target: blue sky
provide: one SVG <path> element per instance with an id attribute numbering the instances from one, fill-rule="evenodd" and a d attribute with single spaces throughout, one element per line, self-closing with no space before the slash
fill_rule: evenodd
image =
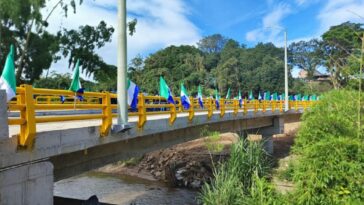
<path id="1" fill-rule="evenodd" d="M 135 35 L 128 38 L 128 59 L 132 58 L 139 54 L 145 57 L 159 49 L 172 45 L 179 45 L 184 44 L 195 45 L 198 40 L 205 36 L 217 33 L 236 40 L 250 48 L 259 42 L 272 42 L 278 46 L 283 46 L 283 29 L 287 30 L 289 42 L 318 38 L 331 26 L 347 21 L 364 22 L 352 12 L 364 16 L 364 0 L 127 0 L 128 19 L 137 18 L 138 22 Z M 56 11 L 51 17 L 48 30 L 55 33 L 61 28 L 76 28 L 83 24 L 96 25 L 102 20 L 116 28 L 116 17 L 117 13 L 116 0 L 84 0 L 83 4 L 78 8 L 76 14 L 69 14 L 67 18 L 60 16 L 61 10 Z M 107 63 L 116 64 L 116 35 L 113 35 L 113 41 L 98 51 Z M 52 66 L 52 70 L 59 72 L 71 72 L 67 68 L 67 62 L 63 60 Z M 52 8 L 58 0 L 51 0 L 48 7 Z M 50 10 L 44 10 L 45 14 Z"/>

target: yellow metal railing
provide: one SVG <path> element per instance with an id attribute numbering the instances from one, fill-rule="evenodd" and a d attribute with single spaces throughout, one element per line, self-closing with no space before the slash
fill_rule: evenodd
<path id="1" fill-rule="evenodd" d="M 112 104 L 112 98 L 116 102 L 116 94 L 105 92 L 100 93 L 96 92 L 85 92 L 83 96 L 85 100 L 81 102 L 75 99 L 75 93 L 67 90 L 57 90 L 33 88 L 31 85 L 22 85 L 16 89 L 17 96 L 15 100 L 8 103 L 8 109 L 11 111 L 19 111 L 19 118 L 8 118 L 9 125 L 20 125 L 20 132 L 18 140 L 19 145 L 24 146 L 31 145 L 36 134 L 36 123 L 58 122 L 80 120 L 101 119 L 102 121 L 100 128 L 100 136 L 104 137 L 108 135 L 111 128 L 113 117 L 118 116 L 111 111 L 117 108 L 117 104 Z M 169 115 L 169 122 L 171 126 L 175 122 L 178 113 L 188 113 L 188 120 L 192 121 L 196 112 L 206 112 L 209 120 L 217 109 L 215 99 L 207 98 L 203 99 L 203 108 L 201 108 L 197 99 L 190 98 L 191 105 L 189 109 L 185 110 L 182 105 L 180 97 L 174 97 L 176 104 L 168 104 L 165 98 L 158 96 L 145 96 L 139 93 L 138 100 L 137 110 L 133 112 L 129 112 L 129 116 L 138 116 L 137 127 L 142 129 L 147 121 L 147 115 L 155 115 L 162 114 Z M 267 110 L 283 112 L 284 101 L 261 101 L 255 100 L 251 101 L 243 100 L 241 104 L 239 100 L 222 99 L 218 100 L 220 105 L 219 114 L 222 119 L 227 111 L 232 112 L 236 116 L 241 110 L 245 115 L 249 110 L 253 110 L 255 114 L 260 111 L 265 113 Z M 40 110 L 44 111 L 55 110 L 100 110 L 102 114 L 87 114 L 77 115 L 73 114 L 61 116 L 36 116 L 35 113 Z M 306 109 L 312 105 L 315 101 L 289 101 L 289 108 L 295 110 L 302 109 Z M 66 100 L 63 104 L 60 99 L 61 94 Z"/>

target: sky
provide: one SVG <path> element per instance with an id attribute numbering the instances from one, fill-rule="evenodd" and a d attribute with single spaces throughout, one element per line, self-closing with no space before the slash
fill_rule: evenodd
<path id="1" fill-rule="evenodd" d="M 364 0 L 127 0 L 127 15 L 129 20 L 136 18 L 138 22 L 136 28 L 136 33 L 132 36 L 128 36 L 128 60 L 138 55 L 145 57 L 158 50 L 171 45 L 195 45 L 202 37 L 218 33 L 251 47 L 260 42 L 271 42 L 278 46 L 284 46 L 284 30 L 288 35 L 288 43 L 319 37 L 332 26 L 348 21 L 364 24 L 364 20 L 357 15 L 364 16 Z M 47 30 L 54 34 L 62 28 L 75 29 L 84 24 L 95 26 L 102 20 L 116 29 L 117 15 L 117 0 L 83 0 L 83 4 L 78 6 L 75 14 L 69 11 L 68 17 L 64 17 L 60 8 L 56 9 L 49 19 L 49 25 Z M 111 43 L 107 44 L 97 52 L 107 63 L 117 65 L 116 34 L 115 30 Z M 52 65 L 51 70 L 61 73 L 72 72 L 68 67 L 68 61 L 64 59 Z M 50 0 L 42 13 L 46 15 L 58 0 Z M 86 77 L 82 72 L 81 76 L 88 79 L 93 77 Z"/>

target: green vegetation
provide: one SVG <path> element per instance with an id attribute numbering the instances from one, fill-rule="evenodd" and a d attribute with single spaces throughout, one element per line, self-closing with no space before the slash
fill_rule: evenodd
<path id="1" fill-rule="evenodd" d="M 364 137 L 364 130 L 362 125 L 358 134 L 358 114 L 364 116 L 363 108 L 359 114 L 358 111 L 358 92 L 352 91 L 341 90 L 327 93 L 317 105 L 303 115 L 304 120 L 301 128 L 297 136 L 294 148 L 294 153 L 298 155 L 298 159 L 293 168 L 293 178 L 298 190 L 294 193 L 298 204 L 354 204 L 354 202 L 364 202 L 364 145 L 363 141 Z M 363 95 L 361 101 L 364 101 Z M 361 124 L 364 123 L 363 118 Z"/>
<path id="2" fill-rule="evenodd" d="M 261 202 L 261 204 L 266 204 L 275 199 L 272 195 L 276 195 L 272 186 L 267 182 L 265 178 L 268 174 L 270 165 L 267 153 L 262 149 L 262 145 L 260 143 L 241 140 L 232 146 L 230 159 L 225 163 L 219 165 L 214 171 L 214 179 L 211 184 L 205 184 L 202 189 L 200 198 L 200 202 L 204 204 L 218 205 L 243 204 L 258 204 L 254 202 Z"/>
<path id="3" fill-rule="evenodd" d="M 294 204 L 301 205 L 306 204 L 310 205 L 321 204 L 333 205 L 338 204 L 363 204 L 364 200 L 364 140 L 363 117 L 361 121 L 361 127 L 359 131 L 358 115 L 364 116 L 364 108 L 358 113 L 359 100 L 357 91 L 337 90 L 326 93 L 316 106 L 304 113 L 302 126 L 297 136 L 293 147 L 294 161 L 290 163 L 288 169 L 278 176 L 292 181 L 296 188 L 291 192 L 283 195 L 276 191 L 273 184 L 269 181 L 270 169 L 267 156 L 258 143 L 240 142 L 232 147 L 230 159 L 215 170 L 214 174 L 215 178 L 211 184 L 207 184 L 203 187 L 200 199 L 203 204 Z M 364 101 L 363 95 L 361 101 Z"/>

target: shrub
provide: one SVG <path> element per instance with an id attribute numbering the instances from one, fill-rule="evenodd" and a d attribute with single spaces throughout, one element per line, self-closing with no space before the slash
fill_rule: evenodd
<path id="1" fill-rule="evenodd" d="M 297 163 L 293 167 L 293 178 L 297 187 L 296 191 L 292 196 L 296 198 L 295 204 L 352 204 L 364 202 L 364 157 L 363 128 L 359 133 L 358 124 L 358 114 L 363 115 L 363 110 L 358 113 L 358 92 L 341 90 L 327 93 L 320 101 L 317 105 L 303 115 L 303 124 L 297 136 L 293 150 L 299 155 Z"/>

